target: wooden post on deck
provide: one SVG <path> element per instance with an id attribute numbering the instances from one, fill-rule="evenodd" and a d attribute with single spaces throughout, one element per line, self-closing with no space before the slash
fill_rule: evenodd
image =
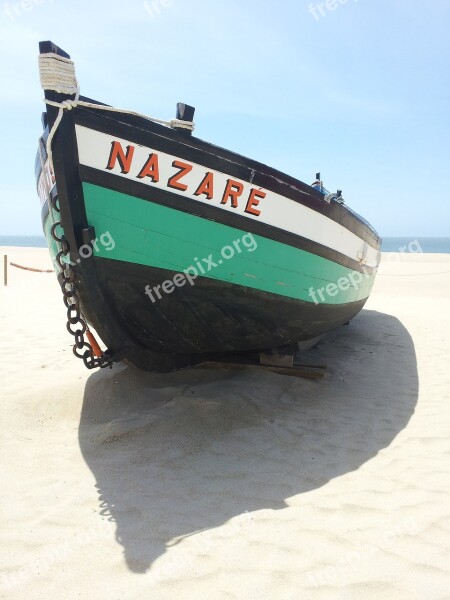
<path id="1" fill-rule="evenodd" d="M 7 278 L 8 280 L 7 273 L 7 263 L 8 265 L 7 259 L 7 255 L 4 255 L 4 286 L 7 286 Z"/>

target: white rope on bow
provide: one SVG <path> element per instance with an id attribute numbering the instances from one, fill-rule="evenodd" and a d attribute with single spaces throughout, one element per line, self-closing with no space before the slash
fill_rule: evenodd
<path id="1" fill-rule="evenodd" d="M 75 64 L 69 59 L 65 58 L 53 53 L 39 54 L 39 66 L 41 86 L 43 90 L 49 90 L 68 95 L 74 95 L 74 100 L 66 100 L 60 103 L 44 99 L 46 104 L 59 108 L 59 112 L 47 139 L 47 153 L 51 167 L 53 170 L 52 147 L 52 142 L 55 134 L 63 117 L 65 110 L 71 110 L 79 106 L 89 108 L 111 112 L 126 114 L 137 117 L 173 128 L 180 128 L 193 131 L 195 127 L 194 122 L 177 119 L 165 120 L 148 116 L 138 112 L 79 100 L 80 91 L 75 72 Z"/>
<path id="2" fill-rule="evenodd" d="M 79 94 L 79 87 L 75 72 L 75 66 L 72 60 L 58 55 L 54 53 L 39 54 L 39 69 L 41 85 L 42 89 L 55 91 L 59 93 L 70 95 L 75 94 Z"/>

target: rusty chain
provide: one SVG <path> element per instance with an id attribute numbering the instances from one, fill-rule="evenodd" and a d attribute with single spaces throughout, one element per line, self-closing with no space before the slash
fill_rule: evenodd
<path id="1" fill-rule="evenodd" d="M 56 257 L 56 261 L 60 269 L 60 273 L 58 278 L 63 295 L 63 301 L 67 311 L 67 331 L 76 339 L 73 347 L 73 351 L 76 357 L 81 358 L 88 369 L 112 367 L 112 363 L 104 353 L 99 357 L 95 356 L 92 346 L 85 339 L 85 335 L 89 328 L 83 315 L 81 310 L 79 297 L 75 282 L 75 273 L 70 263 L 70 246 L 63 232 L 59 237 L 56 232 L 56 228 L 61 225 L 61 221 L 55 221 L 51 228 L 51 234 L 53 239 L 59 244 L 60 250 Z M 54 197 L 51 201 L 51 205 L 55 211 L 60 212 L 57 197 Z M 69 256 L 69 261 L 65 260 Z"/>

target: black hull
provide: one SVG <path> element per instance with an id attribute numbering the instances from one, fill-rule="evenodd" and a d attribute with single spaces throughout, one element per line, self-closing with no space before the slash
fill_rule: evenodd
<path id="1" fill-rule="evenodd" d="M 154 287 L 163 280 L 174 276 L 175 272 L 104 259 L 96 258 L 95 263 L 98 284 L 102 295 L 110 307 L 120 307 L 120 312 L 115 311 L 114 320 L 125 332 L 130 343 L 120 352 L 137 367 L 157 371 L 167 371 L 209 360 L 226 360 L 227 355 L 257 356 L 258 351 L 269 351 L 287 346 L 295 347 L 298 342 L 315 338 L 349 321 L 360 311 L 365 301 L 342 305 L 316 305 L 212 279 L 201 278 L 193 287 L 187 285 L 170 296 L 164 296 L 155 303 L 143 293 L 146 286 Z M 90 319 L 95 328 L 101 330 L 103 325 L 91 313 Z"/>

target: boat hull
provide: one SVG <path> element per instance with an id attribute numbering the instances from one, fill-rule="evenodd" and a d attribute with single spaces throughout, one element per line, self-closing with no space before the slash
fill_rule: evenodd
<path id="1" fill-rule="evenodd" d="M 372 288 L 379 258 L 379 238 L 366 222 L 336 203 L 328 205 L 317 191 L 270 168 L 166 128 L 127 117 L 119 120 L 77 107 L 65 115 L 55 136 L 53 155 L 57 194 L 63 231 L 71 247 L 70 257 L 84 315 L 107 345 L 114 360 L 127 359 L 138 367 L 156 371 L 166 371 L 228 355 L 274 350 L 318 337 L 353 318 L 362 308 Z M 57 216 L 47 200 L 43 208 L 43 223 L 52 253 L 56 248 L 49 231 Z"/>
<path id="2" fill-rule="evenodd" d="M 161 294 L 162 298 L 153 303 L 143 292 L 146 286 L 155 287 L 162 282 L 172 280 L 180 272 L 107 259 L 96 258 L 96 268 L 100 284 L 109 302 L 120 309 L 117 315 L 130 337 L 134 339 L 138 348 L 149 350 L 153 353 L 182 356 L 189 364 L 214 358 L 225 353 L 240 353 L 254 351 L 267 351 L 285 346 L 294 347 L 297 342 L 318 337 L 340 325 L 345 324 L 361 310 L 365 300 L 331 306 L 311 303 L 211 278 L 201 278 L 192 286 L 188 284 L 169 295 Z M 133 361 L 151 368 L 152 355 L 147 359 L 141 349 L 141 361 L 133 354 Z"/>

